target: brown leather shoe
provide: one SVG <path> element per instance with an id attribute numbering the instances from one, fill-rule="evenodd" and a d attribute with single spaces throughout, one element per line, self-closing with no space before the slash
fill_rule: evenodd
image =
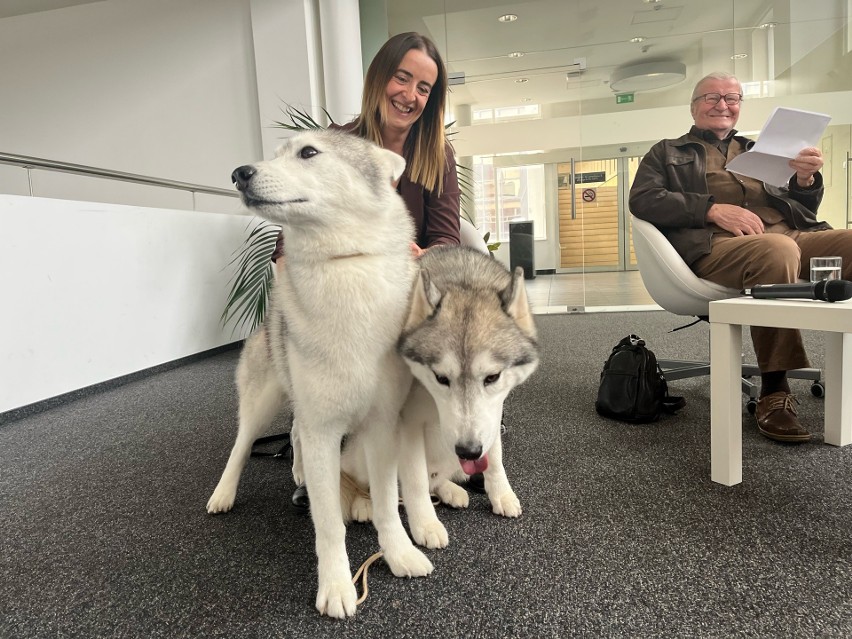
<path id="1" fill-rule="evenodd" d="M 788 442 L 804 442 L 811 440 L 811 434 L 803 428 L 798 419 L 795 406 L 799 402 L 791 395 L 783 391 L 779 391 L 765 396 L 758 400 L 755 414 L 759 431 L 768 438 L 779 441 Z"/>

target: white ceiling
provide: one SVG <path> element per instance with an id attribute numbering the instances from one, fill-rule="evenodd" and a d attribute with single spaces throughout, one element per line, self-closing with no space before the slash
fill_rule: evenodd
<path id="1" fill-rule="evenodd" d="M 518 105 L 523 97 L 542 104 L 613 97 L 608 85 L 610 74 L 618 66 L 663 60 L 681 62 L 687 65 L 686 93 L 709 70 L 735 71 L 731 57 L 740 41 L 749 44 L 752 32 L 775 2 L 768 0 L 719 0 L 708 2 L 689 0 L 662 0 L 654 4 L 643 0 L 522 0 L 505 4 L 486 0 L 387 0 L 390 33 L 414 30 L 430 35 L 442 51 L 449 70 L 465 72 L 466 85 L 453 87 L 454 102 L 485 106 Z M 566 79 L 566 73 L 578 57 L 586 60 L 587 70 L 578 77 Z M 519 18 L 512 23 L 500 23 L 497 17 L 510 12 Z M 526 53 L 522 58 L 510 59 L 506 55 L 516 50 Z M 628 42 L 639 35 L 647 39 L 641 43 Z M 524 84 L 514 82 L 521 77 L 529 79 Z M 736 44 L 733 27 L 737 28 Z"/>

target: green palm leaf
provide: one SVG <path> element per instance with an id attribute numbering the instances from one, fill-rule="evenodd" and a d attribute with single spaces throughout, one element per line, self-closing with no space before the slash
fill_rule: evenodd
<path id="1" fill-rule="evenodd" d="M 326 128 L 315 121 L 309 113 L 287 104 L 281 109 L 289 121 L 274 121 L 273 125 L 280 128 L 291 131 L 302 131 Z M 331 124 L 335 124 L 333 119 L 325 108 L 321 108 Z"/>
<path id="2" fill-rule="evenodd" d="M 279 226 L 260 220 L 255 220 L 248 225 L 254 225 L 244 242 L 235 254 L 229 265 L 237 264 L 231 280 L 231 287 L 226 304 L 220 319 L 223 326 L 231 322 L 235 323 L 232 334 L 248 328 L 248 333 L 254 331 L 261 323 L 265 315 L 268 297 L 274 275 L 271 258 L 280 230 Z"/>

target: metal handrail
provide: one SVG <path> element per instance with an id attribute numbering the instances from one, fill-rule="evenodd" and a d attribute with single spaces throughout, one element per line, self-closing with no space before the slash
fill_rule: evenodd
<path id="1" fill-rule="evenodd" d="M 35 168 L 81 175 L 98 177 L 186 191 L 216 195 L 230 197 L 239 197 L 238 191 L 226 189 L 176 181 L 72 163 L 44 159 L 10 153 L 0 152 L 0 164 L 5 164 L 17 166 L 27 169 Z M 32 195 L 32 188 L 30 184 L 30 195 Z"/>

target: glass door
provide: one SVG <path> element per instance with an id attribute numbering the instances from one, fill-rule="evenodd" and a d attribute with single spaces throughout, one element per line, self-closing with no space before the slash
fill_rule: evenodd
<path id="1" fill-rule="evenodd" d="M 636 263 L 633 251 L 628 203 L 629 191 L 640 157 L 621 157 L 578 161 L 573 159 L 557 164 L 559 247 L 558 263 L 560 272 L 622 271 L 636 269 Z"/>

